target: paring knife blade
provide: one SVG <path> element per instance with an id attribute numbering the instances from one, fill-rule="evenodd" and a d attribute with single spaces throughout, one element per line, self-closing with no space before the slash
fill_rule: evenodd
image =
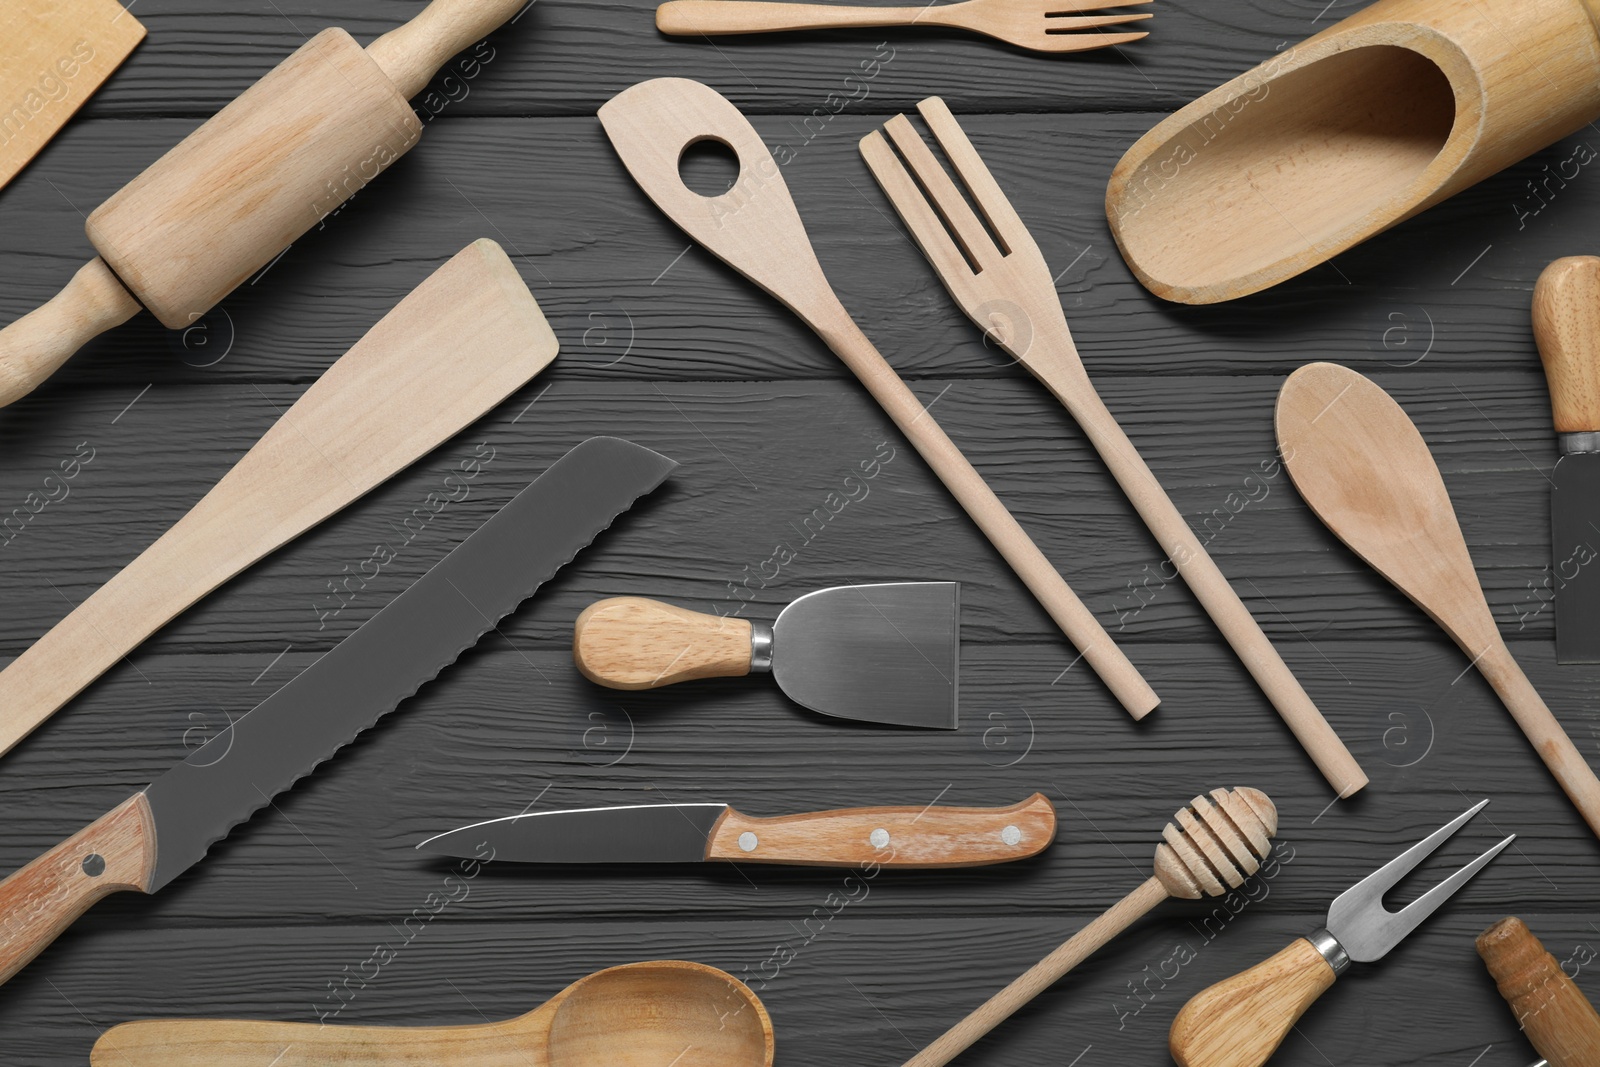
<path id="1" fill-rule="evenodd" d="M 157 891 L 202 857 L 212 844 L 434 677 L 532 593 L 642 496 L 658 486 L 677 464 L 650 450 L 617 438 L 593 438 L 569 451 L 414 584 L 302 673 L 131 799 L 0 883 L 0 982 L 14 974 L 97 899 L 119 890 Z"/>
<path id="2" fill-rule="evenodd" d="M 1559 435 L 1561 455 L 1552 472 L 1552 549 L 1550 589 L 1554 596 L 1557 658 L 1560 663 L 1600 663 L 1600 258 L 1585 256 L 1558 259 L 1543 271 L 1534 290 L 1533 329 L 1549 385 L 1554 426 Z"/>
<path id="3" fill-rule="evenodd" d="M 653 804 L 526 813 L 464 826 L 422 841 L 416 848 L 439 855 L 531 863 L 681 863 L 722 860 L 816 866 L 955 867 L 1001 863 L 1036 855 L 1052 842 L 1057 824 L 1051 802 L 1037 793 L 1019 804 L 1000 808 L 912 806 L 841 809 L 769 818 L 750 817 L 720 803 Z"/>

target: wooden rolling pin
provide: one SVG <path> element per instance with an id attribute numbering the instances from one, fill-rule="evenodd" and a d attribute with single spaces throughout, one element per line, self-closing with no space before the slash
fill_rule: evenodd
<path id="1" fill-rule="evenodd" d="M 188 327 L 415 144 L 422 124 L 408 104 L 450 56 L 487 35 L 526 4 L 527 0 L 435 0 L 414 19 L 377 39 L 365 50 L 342 28 L 323 30 L 95 210 L 87 219 L 86 233 L 99 255 L 79 270 L 63 290 L 45 304 L 0 331 L 0 407 L 29 393 L 87 341 L 147 308 L 170 330 Z"/>
<path id="2" fill-rule="evenodd" d="M 1551 1067 L 1595 1067 L 1600 1064 L 1600 1014 L 1521 919 L 1510 916 L 1492 925 L 1476 939 L 1477 949 L 1530 1042 Z"/>

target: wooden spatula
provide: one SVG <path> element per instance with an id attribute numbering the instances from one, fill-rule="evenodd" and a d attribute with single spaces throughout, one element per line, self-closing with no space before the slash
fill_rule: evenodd
<path id="1" fill-rule="evenodd" d="M 557 340 L 510 260 L 495 242 L 483 238 L 460 252 L 405 298 L 297 400 L 238 463 L 174 526 L 0 673 L 0 754 L 6 751 L 156 630 L 218 585 L 367 493 L 467 426 L 543 369 L 557 354 Z"/>
<path id="2" fill-rule="evenodd" d="M 1488 607 L 1441 475 L 1423 438 L 1401 407 L 1379 386 L 1354 371 L 1329 363 L 1313 363 L 1292 374 L 1280 393 L 1275 420 L 1279 447 L 1294 484 L 1318 517 L 1352 550 L 1421 607 L 1455 640 L 1493 687 L 1590 827 L 1600 836 L 1600 782 L 1510 654 Z"/>
<path id="3" fill-rule="evenodd" d="M 0 188 L 7 184 L 37 153 L 120 64 L 145 35 L 145 29 L 117 0 L 6 0 L 0 7 Z"/>

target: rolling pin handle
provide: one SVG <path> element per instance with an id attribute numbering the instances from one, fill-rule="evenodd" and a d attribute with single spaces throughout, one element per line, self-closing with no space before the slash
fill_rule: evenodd
<path id="1" fill-rule="evenodd" d="M 0 330 L 0 406 L 8 405 L 31 392 L 90 339 L 131 318 L 141 307 L 102 259 L 97 257 L 78 270 L 65 287 L 43 305 Z"/>
<path id="2" fill-rule="evenodd" d="M 488 35 L 530 4 L 530 0 L 433 0 L 417 17 L 372 41 L 366 51 L 408 100 L 421 92 L 447 60 Z"/>

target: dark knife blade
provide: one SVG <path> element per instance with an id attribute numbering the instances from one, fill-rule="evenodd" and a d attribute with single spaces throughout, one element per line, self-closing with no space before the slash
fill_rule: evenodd
<path id="1" fill-rule="evenodd" d="M 10 977 L 94 901 L 115 890 L 157 891 L 202 857 L 213 843 L 415 692 L 497 624 L 643 495 L 658 486 L 677 464 L 650 450 L 617 438 L 593 438 L 567 453 L 417 581 L 322 658 L 134 797 L 0 883 L 0 982 Z"/>
<path id="2" fill-rule="evenodd" d="M 1600 663 L 1600 528 L 1600 451 L 1572 452 L 1561 456 L 1552 473 L 1552 585 L 1554 590 L 1557 658 L 1560 663 Z M 1570 438 L 1600 438 L 1600 434 L 1566 434 L 1562 445 L 1566 447 Z"/>
<path id="3" fill-rule="evenodd" d="M 417 849 L 439 855 L 484 857 L 486 845 L 495 861 L 577 864 L 586 863 L 685 863 L 705 860 L 712 831 L 729 806 L 717 802 L 620 806 L 530 813 L 488 820 L 434 836 L 416 845 Z"/>

